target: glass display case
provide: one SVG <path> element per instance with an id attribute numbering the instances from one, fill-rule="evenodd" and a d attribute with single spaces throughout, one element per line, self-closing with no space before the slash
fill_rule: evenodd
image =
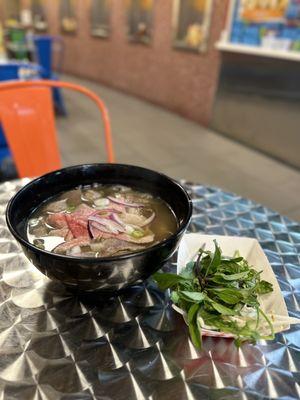
<path id="1" fill-rule="evenodd" d="M 175 48 L 192 51 L 201 52 L 206 51 L 210 25 L 212 9 L 212 0 L 174 0 L 173 28 L 174 34 L 173 44 Z"/>
<path id="2" fill-rule="evenodd" d="M 126 0 L 127 11 L 128 29 L 128 37 L 131 42 L 146 44 L 150 44 L 152 36 L 153 12 L 153 0 Z"/>
<path id="3" fill-rule="evenodd" d="M 228 16 L 226 29 L 223 33 L 221 39 L 217 45 L 220 50 L 241 53 L 298 61 L 300 61 L 300 0 L 264 0 L 264 2 L 257 0 L 231 0 Z"/>
<path id="4" fill-rule="evenodd" d="M 76 33 L 78 25 L 77 20 L 76 13 L 76 9 L 77 1 L 75 0 L 60 0 L 60 23 L 62 32 L 72 34 Z"/>
<path id="5" fill-rule="evenodd" d="M 300 51 L 300 2 L 297 0 L 265 0 L 263 5 L 257 0 L 250 3 L 249 0 L 240 0 L 235 2 L 233 10 L 230 39 L 231 43 L 241 43 L 252 46 L 260 46 L 264 48 L 278 50 L 291 50 Z"/>
<path id="6" fill-rule="evenodd" d="M 91 24 L 91 35 L 97 37 L 102 37 L 104 38 L 109 36 L 110 30 L 110 12 L 111 0 L 92 0 L 91 7 L 91 12 L 90 16 Z"/>

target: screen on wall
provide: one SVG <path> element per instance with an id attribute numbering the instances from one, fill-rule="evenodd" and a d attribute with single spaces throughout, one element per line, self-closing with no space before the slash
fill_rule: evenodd
<path id="1" fill-rule="evenodd" d="M 75 0 L 60 0 L 60 16 L 61 30 L 66 33 L 75 33 L 77 30 L 77 26 L 76 9 L 77 1 Z"/>
<path id="2" fill-rule="evenodd" d="M 127 10 L 128 30 L 128 36 L 131 41 L 145 44 L 149 44 L 151 42 L 152 32 L 152 24 L 153 4 L 153 0 L 125 0 Z"/>
<path id="3" fill-rule="evenodd" d="M 232 20 L 231 35 L 230 39 L 232 43 L 237 43 L 254 46 L 258 46 L 267 49 L 289 51 L 300 51 L 300 0 L 235 0 L 234 13 Z"/>
<path id="4" fill-rule="evenodd" d="M 110 15 L 110 0 L 92 0 L 91 7 L 91 12 L 90 16 L 91 20 L 91 35 L 99 37 L 106 37 L 109 35 Z"/>
<path id="5" fill-rule="evenodd" d="M 195 51 L 206 51 L 211 17 L 212 4 L 212 0 L 174 0 L 174 19 L 173 23 L 174 27 L 174 46 L 178 48 Z"/>

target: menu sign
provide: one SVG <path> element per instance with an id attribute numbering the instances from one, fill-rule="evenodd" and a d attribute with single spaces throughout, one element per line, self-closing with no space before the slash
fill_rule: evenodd
<path id="1" fill-rule="evenodd" d="M 281 22 L 285 20 L 286 13 L 289 5 L 289 0 L 241 0 L 239 10 L 239 16 L 241 20 L 251 23 Z"/>

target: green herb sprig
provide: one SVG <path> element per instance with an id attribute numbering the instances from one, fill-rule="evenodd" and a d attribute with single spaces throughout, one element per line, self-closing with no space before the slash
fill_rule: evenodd
<path id="1" fill-rule="evenodd" d="M 201 331 L 203 326 L 222 332 L 234 334 L 237 347 L 247 340 L 253 343 L 260 339 L 274 339 L 274 332 L 271 320 L 260 307 L 258 296 L 274 291 L 272 284 L 260 278 L 261 273 L 252 268 L 245 259 L 236 252 L 232 258 L 223 257 L 221 250 L 215 240 L 215 252 L 205 251 L 203 247 L 199 250 L 196 261 L 189 262 L 179 275 L 168 273 L 154 273 L 154 279 L 162 290 L 171 289 L 171 299 L 177 306 L 186 312 L 189 331 L 192 341 L 197 348 L 201 348 L 202 344 L 201 337 Z M 269 328 L 269 335 L 262 335 L 259 331 L 259 326 L 262 318 Z M 245 309 L 254 311 L 254 317 L 241 318 Z"/>

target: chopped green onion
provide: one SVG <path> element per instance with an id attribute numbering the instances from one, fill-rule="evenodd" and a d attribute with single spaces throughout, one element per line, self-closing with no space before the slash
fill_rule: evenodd
<path id="1" fill-rule="evenodd" d="M 136 230 L 138 229 L 134 230 L 131 234 L 131 236 L 138 239 L 138 238 L 142 238 L 144 236 L 144 232 L 140 230 Z"/>
<path id="2" fill-rule="evenodd" d="M 76 207 L 75 205 L 72 205 L 68 206 L 66 210 L 67 212 L 71 212 L 75 211 Z"/>

